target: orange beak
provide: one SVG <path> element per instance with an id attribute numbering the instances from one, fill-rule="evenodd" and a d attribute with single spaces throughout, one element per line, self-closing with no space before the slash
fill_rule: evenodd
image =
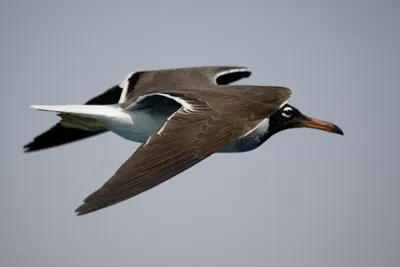
<path id="1" fill-rule="evenodd" d="M 298 126 L 300 127 L 304 127 L 322 130 L 327 132 L 334 133 L 341 135 L 344 135 L 343 131 L 337 126 L 334 124 L 328 122 L 313 118 L 305 116 L 300 120 L 298 122 Z"/>

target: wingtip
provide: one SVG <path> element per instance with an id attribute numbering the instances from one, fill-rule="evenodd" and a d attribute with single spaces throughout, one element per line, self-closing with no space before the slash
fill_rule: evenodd
<path id="1" fill-rule="evenodd" d="M 86 203 L 84 203 L 81 205 L 77 208 L 76 208 L 74 212 L 75 212 L 77 216 L 82 216 L 91 212 L 93 212 L 89 209 L 88 208 L 88 204 Z"/>
<path id="2" fill-rule="evenodd" d="M 43 147 L 39 145 L 36 141 L 33 141 L 29 143 L 24 145 L 23 148 L 23 153 L 27 153 L 38 152 L 36 151 L 47 149 L 46 147 Z"/>
<path id="3" fill-rule="evenodd" d="M 85 214 L 80 210 L 81 206 L 76 209 L 74 211 L 76 215 L 77 216 L 81 216 Z"/>
<path id="4" fill-rule="evenodd" d="M 34 143 L 32 142 L 30 143 L 29 143 L 23 146 L 23 150 L 25 150 L 22 152 L 26 153 L 33 152 L 34 150 L 33 145 Z"/>

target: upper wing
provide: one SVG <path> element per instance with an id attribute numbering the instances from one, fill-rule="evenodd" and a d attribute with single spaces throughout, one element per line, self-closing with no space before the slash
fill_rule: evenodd
<path id="1" fill-rule="evenodd" d="M 146 95 L 148 91 L 157 88 L 167 88 L 178 87 L 183 88 L 189 86 L 195 86 L 200 90 L 204 87 L 218 85 L 226 85 L 250 76 L 252 72 L 248 68 L 240 66 L 205 66 L 203 67 L 197 67 L 144 71 L 132 73 L 128 75 L 120 85 L 123 89 L 119 102 L 125 107 L 129 106 L 133 103 L 132 99 L 134 95 Z"/>
<path id="2" fill-rule="evenodd" d="M 270 103 L 269 108 L 264 106 L 263 99 L 258 99 L 259 102 L 243 101 L 237 96 L 227 96 L 223 101 L 228 105 L 219 106 L 219 102 L 206 98 L 194 99 L 184 95 L 180 95 L 181 100 L 189 104 L 183 106 L 173 114 L 160 130 L 149 138 L 146 143 L 142 144 L 136 151 L 104 185 L 85 199 L 83 204 L 75 210 L 80 215 L 86 214 L 115 204 L 135 196 L 158 185 L 206 158 L 221 149 L 225 146 L 234 142 L 251 131 L 264 119 L 273 113 L 282 105 L 287 102 L 290 96 Z M 258 112 L 263 109 L 262 113 Z"/>
<path id="3" fill-rule="evenodd" d="M 49 148 L 69 143 L 99 134 L 107 131 L 104 130 L 94 132 L 90 132 L 82 130 L 70 128 L 65 128 L 59 123 L 58 123 L 45 132 L 35 137 L 32 142 L 24 146 L 25 152 L 30 152 Z M 84 104 L 87 105 L 98 105 L 117 104 L 121 95 L 122 89 L 119 85 L 115 85 L 102 94 L 91 99 Z"/>

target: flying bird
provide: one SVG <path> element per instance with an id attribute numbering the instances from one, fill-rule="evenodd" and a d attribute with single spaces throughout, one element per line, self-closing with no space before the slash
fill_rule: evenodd
<path id="1" fill-rule="evenodd" d="M 206 66 L 134 72 L 129 74 L 122 82 L 82 105 L 43 106 L 35 105 L 30 107 L 39 110 L 55 112 L 62 118 L 60 122 L 25 146 L 26 152 L 35 151 L 60 145 L 110 131 L 128 140 L 141 143 L 140 147 L 132 155 L 116 172 L 113 176 L 96 191 L 89 195 L 75 211 L 79 215 L 87 214 L 113 205 L 133 197 L 162 183 L 205 159 L 214 153 L 226 153 L 250 151 L 258 147 L 274 134 L 287 129 L 303 127 L 312 128 L 343 135 L 343 131 L 334 124 L 306 116 L 287 102 L 291 99 L 292 93 L 289 88 L 277 86 L 241 85 L 228 85 L 231 83 L 250 76 L 251 72 L 248 68 L 237 66 Z"/>

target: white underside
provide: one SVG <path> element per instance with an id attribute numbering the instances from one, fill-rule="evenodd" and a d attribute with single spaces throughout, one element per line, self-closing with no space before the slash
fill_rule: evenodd
<path id="1" fill-rule="evenodd" d="M 168 115 L 163 115 L 159 113 L 154 113 L 146 111 L 145 109 L 141 110 L 124 110 L 117 105 L 104 105 L 100 106 L 94 105 L 71 105 L 49 106 L 43 106 L 35 105 L 30 107 L 37 110 L 61 113 L 66 113 L 78 115 L 84 117 L 96 119 L 105 123 L 107 129 L 123 138 L 134 142 L 143 143 L 154 133 L 161 128 L 168 119 Z M 238 152 L 234 144 L 231 144 L 217 153 Z"/>
<path id="2" fill-rule="evenodd" d="M 168 119 L 169 115 L 168 112 L 149 112 L 149 109 L 122 109 L 119 104 L 114 105 L 70 105 L 48 106 L 42 106 L 36 105 L 30 107 L 38 110 L 62 113 L 66 113 L 78 115 L 83 117 L 92 118 L 103 122 L 108 129 L 121 137 L 131 141 L 142 143 L 146 142 L 148 138 L 160 129 Z M 249 132 L 235 143 L 227 146 L 218 152 L 238 152 L 252 150 L 260 141 L 260 137 L 267 131 L 269 122 L 266 118 L 256 128 Z M 192 109 L 189 103 L 184 102 L 182 106 L 190 110 Z M 181 98 L 179 100 L 185 102 Z M 167 95 L 165 97 L 171 97 Z"/>
<path id="3" fill-rule="evenodd" d="M 55 112 L 59 113 L 61 112 L 78 115 L 84 117 L 96 119 L 103 122 L 109 130 L 122 137 L 131 141 L 142 143 L 144 142 L 166 122 L 167 117 L 157 113 L 152 115 L 144 110 L 124 110 L 117 105 L 104 105 L 100 106 L 96 105 L 66 105 L 62 106 L 32 106 L 30 107 L 38 110 Z"/>

